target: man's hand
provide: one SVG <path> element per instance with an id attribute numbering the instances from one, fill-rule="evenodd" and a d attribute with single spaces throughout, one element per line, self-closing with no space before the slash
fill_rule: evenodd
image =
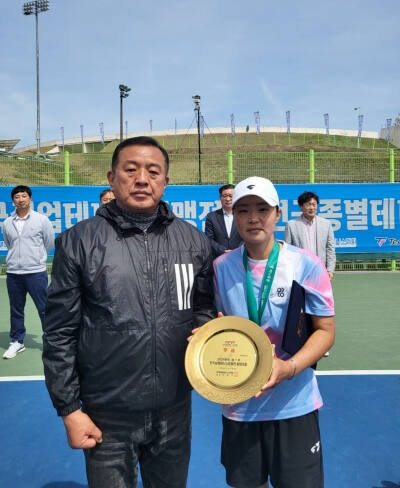
<path id="1" fill-rule="evenodd" d="M 328 270 L 328 274 L 331 281 L 332 281 L 334 277 L 334 273 L 329 271 Z"/>
<path id="2" fill-rule="evenodd" d="M 83 449 L 95 447 L 97 443 L 102 443 L 102 432 L 92 421 L 89 416 L 80 410 L 76 410 L 70 414 L 63 417 L 64 424 L 66 431 L 69 446 L 73 449 Z"/>

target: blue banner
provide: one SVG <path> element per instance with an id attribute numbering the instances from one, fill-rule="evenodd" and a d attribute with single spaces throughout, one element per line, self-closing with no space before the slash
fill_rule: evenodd
<path id="1" fill-rule="evenodd" d="M 325 184 L 303 185 L 277 185 L 282 212 L 282 217 L 278 224 L 276 234 L 278 239 L 282 239 L 286 222 L 300 215 L 300 210 L 297 204 L 297 196 L 308 189 L 318 194 L 320 201 L 318 215 L 329 219 L 334 229 L 337 253 L 355 253 L 366 252 L 371 253 L 400 252 L 400 183 L 380 183 L 378 184 Z M 94 216 L 99 206 L 99 192 L 105 188 L 92 186 L 50 187 L 32 187 L 33 197 L 33 208 L 49 217 L 57 234 L 69 228 L 81 220 Z M 169 204 L 174 213 L 204 231 L 206 214 L 220 207 L 220 203 L 217 185 L 183 186 L 171 186 L 167 187 L 164 198 Z M 12 187 L 0 187 L 0 255 L 6 254 L 2 231 L 3 221 L 15 210 L 10 195 Z"/>

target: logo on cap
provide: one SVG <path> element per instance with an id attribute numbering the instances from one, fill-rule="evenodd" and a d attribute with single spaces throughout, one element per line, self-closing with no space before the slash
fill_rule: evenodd
<path id="1" fill-rule="evenodd" d="M 249 185 L 246 187 L 250 190 L 251 190 L 256 186 L 253 184 Z"/>

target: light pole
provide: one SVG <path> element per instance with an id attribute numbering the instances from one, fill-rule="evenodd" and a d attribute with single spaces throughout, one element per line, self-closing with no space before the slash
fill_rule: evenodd
<path id="1" fill-rule="evenodd" d="M 200 127 L 200 103 L 201 97 L 198 95 L 193 95 L 192 98 L 194 102 L 194 110 L 197 114 L 197 121 L 198 143 L 198 165 L 199 183 L 203 182 L 202 181 L 201 174 L 201 148 Z"/>
<path id="2" fill-rule="evenodd" d="M 38 23 L 38 14 L 45 11 L 49 10 L 49 0 L 37 0 L 28 2 L 23 5 L 23 15 L 35 15 L 36 37 L 36 87 L 37 109 L 37 125 L 36 132 L 37 150 L 37 154 L 40 154 L 40 100 L 39 77 L 39 46 Z"/>
<path id="3" fill-rule="evenodd" d="M 121 84 L 119 85 L 120 95 L 120 142 L 122 142 L 123 138 L 123 98 L 127 98 L 128 97 L 131 90 L 128 86 Z"/>

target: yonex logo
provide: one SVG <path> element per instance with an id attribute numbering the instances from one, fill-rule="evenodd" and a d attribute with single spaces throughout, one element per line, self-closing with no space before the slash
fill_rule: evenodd
<path id="1" fill-rule="evenodd" d="M 250 190 L 251 190 L 256 186 L 253 184 L 249 185 L 246 187 Z"/>
<path id="2" fill-rule="evenodd" d="M 319 452 L 320 450 L 320 442 L 319 440 L 316 444 L 311 447 L 311 452 L 314 454 Z"/>

